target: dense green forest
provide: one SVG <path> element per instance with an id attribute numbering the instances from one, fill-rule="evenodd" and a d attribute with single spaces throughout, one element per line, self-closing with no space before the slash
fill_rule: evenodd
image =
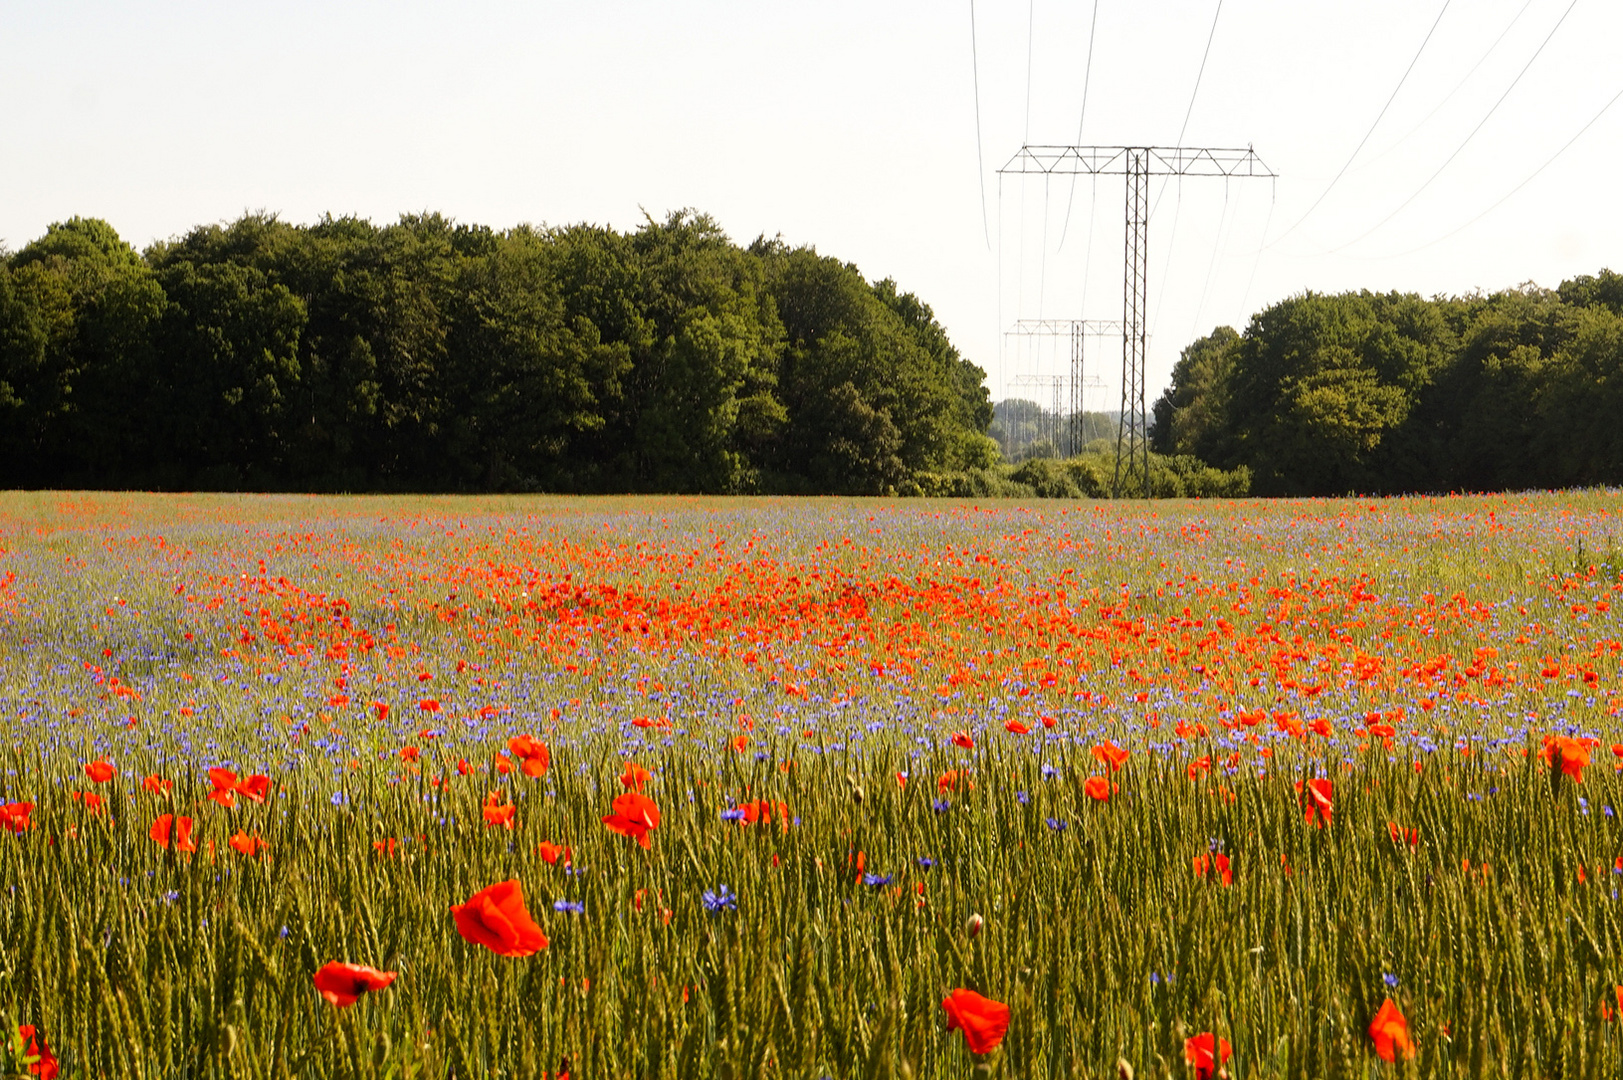
<path id="1" fill-rule="evenodd" d="M 1255 494 L 1327 495 L 1348 493 L 1548 488 L 1623 483 L 1623 275 L 1604 271 L 1567 281 L 1554 291 L 1531 286 L 1485 295 L 1425 299 L 1413 294 L 1303 294 L 1254 315 L 1244 334 L 1224 326 L 1184 349 L 1170 387 L 1154 406 L 1153 445 L 1162 454 L 1191 456 L 1221 468 L 1247 467 Z"/>
<path id="2" fill-rule="evenodd" d="M 587 225 L 495 231 L 422 214 L 382 227 L 354 218 L 327 218 L 306 227 L 255 214 L 137 252 L 103 221 L 74 218 L 0 261 L 0 488 L 53 486 L 246 489 L 912 493 L 966 491 L 967 478 L 1000 476 L 983 371 L 960 356 L 926 304 L 888 280 L 869 284 L 852 265 L 763 238 L 741 249 L 708 216 L 681 211 L 629 233 Z"/>

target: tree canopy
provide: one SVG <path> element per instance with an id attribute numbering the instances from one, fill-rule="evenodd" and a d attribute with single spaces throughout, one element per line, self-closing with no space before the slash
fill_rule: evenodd
<path id="1" fill-rule="evenodd" d="M 1164 454 L 1193 456 L 1220 468 L 1247 467 L 1257 494 L 1302 495 L 1552 487 L 1623 483 L 1623 285 L 1623 276 L 1605 270 L 1546 290 L 1531 285 L 1487 295 L 1425 299 L 1413 294 L 1301 294 L 1255 315 L 1243 335 L 1225 326 L 1185 348 L 1170 386 L 1155 405 L 1153 448 Z"/>
<path id="2" fill-rule="evenodd" d="M 774 239 L 736 246 L 708 215 L 683 210 L 628 233 L 591 225 L 497 231 L 422 213 L 382 227 L 356 217 L 327 217 L 306 227 L 256 213 L 135 252 L 105 221 L 74 218 L 0 262 L 0 486 L 118 486 L 334 490 L 486 490 L 906 493 L 947 475 L 996 463 L 983 370 L 961 357 L 927 305 L 889 280 L 867 282 L 854 266 Z"/>

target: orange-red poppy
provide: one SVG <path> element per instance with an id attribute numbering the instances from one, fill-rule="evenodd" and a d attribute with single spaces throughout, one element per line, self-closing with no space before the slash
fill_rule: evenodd
<path id="1" fill-rule="evenodd" d="M 960 731 L 954 733 L 951 737 L 951 741 L 953 745 L 963 749 L 973 749 L 975 745 L 973 738 L 966 732 Z"/>
<path id="2" fill-rule="evenodd" d="M 172 780 L 165 779 L 155 774 L 143 778 L 142 789 L 161 798 L 166 799 L 170 796 L 173 784 Z"/>
<path id="3" fill-rule="evenodd" d="M 482 816 L 488 826 L 504 826 L 511 831 L 515 826 L 516 806 L 511 804 L 502 804 L 503 793 L 498 790 L 489 793 L 482 807 Z"/>
<path id="4" fill-rule="evenodd" d="M 559 845 L 544 841 L 537 845 L 536 852 L 543 860 L 550 864 L 556 864 L 561 858 L 567 865 L 573 862 L 572 850 L 568 847 Z"/>
<path id="5" fill-rule="evenodd" d="M 636 791 L 641 791 L 645 782 L 652 776 L 646 769 L 630 761 L 626 761 L 619 777 L 620 784 L 625 788 Z"/>
<path id="6" fill-rule="evenodd" d="M 1010 719 L 1004 723 L 1005 729 L 1011 733 L 1022 735 L 1030 733 L 1032 729 L 1030 725 L 1017 719 Z"/>
<path id="7" fill-rule="evenodd" d="M 0 826 L 15 833 L 21 833 L 30 827 L 30 816 L 35 806 L 33 802 L 13 802 L 0 805 Z"/>
<path id="8" fill-rule="evenodd" d="M 520 883 L 515 879 L 491 885 L 475 894 L 465 903 L 451 908 L 457 930 L 464 939 L 483 946 L 502 956 L 513 957 L 529 956 L 548 946 L 548 940 L 525 908 Z"/>
<path id="9" fill-rule="evenodd" d="M 365 966 L 334 961 L 326 964 L 315 973 L 313 979 L 315 987 L 323 998 L 335 1007 L 346 1008 L 354 1005 L 363 994 L 387 988 L 397 977 L 399 973 L 379 971 Z"/>
<path id="10" fill-rule="evenodd" d="M 100 759 L 84 765 L 84 774 L 94 783 L 100 784 L 110 782 L 116 774 L 116 769 L 105 760 Z"/>
<path id="11" fill-rule="evenodd" d="M 270 790 L 270 782 L 269 777 L 261 774 L 254 774 L 236 784 L 235 790 L 243 796 L 256 803 L 263 803 Z"/>
<path id="12" fill-rule="evenodd" d="M 1222 1066 L 1231 1058 L 1232 1050 L 1229 1040 L 1216 1038 L 1213 1033 L 1206 1032 L 1184 1040 L 1184 1055 L 1187 1063 L 1193 1067 L 1196 1080 L 1211 1080 L 1214 1075 L 1222 1075 Z M 1214 1058 L 1214 1042 L 1216 1050 L 1218 1060 Z"/>
<path id="13" fill-rule="evenodd" d="M 1110 785 L 1107 779 L 1101 776 L 1090 776 L 1084 784 L 1084 792 L 1087 797 L 1096 801 L 1107 802 L 1110 796 Z"/>
<path id="14" fill-rule="evenodd" d="M 177 818 L 173 815 L 167 813 L 158 816 L 149 830 L 149 836 L 162 847 L 166 849 L 170 846 L 172 832 L 176 851 L 191 853 L 196 851 L 196 846 L 191 836 L 194 823 L 192 818 L 184 816 Z"/>
<path id="15" fill-rule="evenodd" d="M 1193 864 L 1194 873 L 1197 879 L 1202 878 L 1209 872 L 1214 872 L 1214 880 L 1221 880 L 1222 885 L 1227 886 L 1232 885 L 1232 872 L 1231 863 L 1226 854 L 1218 853 L 1214 855 L 1204 854 L 1194 859 Z"/>
<path id="16" fill-rule="evenodd" d="M 1577 783 L 1581 783 L 1583 779 L 1583 768 L 1589 764 L 1591 748 L 1598 740 L 1586 739 L 1576 739 L 1561 735 L 1546 735 L 1539 756 L 1542 761 Z"/>
<path id="17" fill-rule="evenodd" d="M 260 837 L 256 835 L 251 836 L 240 830 L 228 839 L 228 843 L 236 851 L 248 857 L 255 857 L 269 850 L 269 844 Z"/>
<path id="18" fill-rule="evenodd" d="M 947 1031 L 958 1029 L 963 1031 L 968 1049 L 972 1054 L 989 1054 L 998 1047 L 1006 1034 L 1011 1012 L 1007 1005 L 987 998 L 971 990 L 959 988 L 953 990 L 941 1004 L 948 1016 Z"/>
<path id="19" fill-rule="evenodd" d="M 613 832 L 630 837 L 646 849 L 652 847 L 648 833 L 659 825 L 660 811 L 654 801 L 638 792 L 627 792 L 615 798 L 612 804 L 613 813 L 602 818 L 603 823 Z"/>
<path id="20" fill-rule="evenodd" d="M 550 764 L 550 753 L 546 744 L 526 734 L 510 738 L 507 744 L 509 750 L 513 757 L 519 764 L 524 775 L 534 778 L 545 774 Z"/>
<path id="21" fill-rule="evenodd" d="M 52 1052 L 44 1034 L 35 1025 L 23 1024 L 17 1027 L 17 1036 L 25 1043 L 23 1057 L 28 1063 L 27 1067 L 29 1074 L 38 1076 L 43 1080 L 54 1080 L 60 1074 L 60 1067 L 57 1059 Z"/>
<path id="22" fill-rule="evenodd" d="M 1299 796 L 1304 796 L 1304 820 L 1315 823 L 1318 828 L 1330 825 L 1333 808 L 1333 784 L 1328 778 L 1316 778 L 1305 782 L 1297 781 L 1295 789 Z"/>
<path id="23" fill-rule="evenodd" d="M 1129 757 L 1129 752 L 1108 741 L 1090 748 L 1090 755 L 1102 763 L 1106 764 L 1111 772 L 1119 771 L 1126 763 Z"/>
<path id="24" fill-rule="evenodd" d="M 1374 1043 L 1377 1054 L 1388 1063 L 1395 1062 L 1396 1054 L 1401 1053 L 1406 1059 L 1414 1057 L 1415 1047 L 1409 1036 L 1408 1022 L 1389 997 L 1384 1002 L 1369 1026 L 1369 1033 Z"/>
<path id="25" fill-rule="evenodd" d="M 214 789 L 206 797 L 228 809 L 234 807 L 237 777 L 234 772 L 221 768 L 210 768 L 207 774 Z"/>
<path id="26" fill-rule="evenodd" d="M 1392 843 L 1397 844 L 1407 843 L 1411 850 L 1417 847 L 1419 839 L 1418 829 L 1414 827 L 1404 829 L 1393 822 L 1388 822 L 1388 832 Z"/>

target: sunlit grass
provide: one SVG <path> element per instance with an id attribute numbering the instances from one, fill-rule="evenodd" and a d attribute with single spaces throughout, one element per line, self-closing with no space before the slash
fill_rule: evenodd
<path id="1" fill-rule="evenodd" d="M 609 1077 L 1088 1076 L 1186 1076 L 1185 1039 L 1209 1031 L 1232 1043 L 1231 1076 L 1613 1076 L 1623 1067 L 1620 1020 L 1618 731 L 1623 498 L 1589 494 L 1270 503 L 1044 504 L 824 500 L 257 498 L 34 494 L 0 496 L 0 699 L 8 735 L 0 802 L 35 802 L 28 830 L 0 835 L 0 1009 L 45 1033 L 66 1075 L 541 1076 Z M 489 884 L 516 878 L 550 945 L 527 959 L 502 958 L 459 937 L 448 910 Z M 1011 1006 L 1007 1037 L 981 1060 L 946 1026 L 941 1000 L 960 986 Z M 605 827 L 626 760 L 645 766 L 662 817 L 646 849 Z M 335 959 L 400 973 L 394 983 L 339 1011 L 317 994 L 311 976 Z M 1417 1056 L 1387 1066 L 1376 1055 L 1368 1024 L 1389 997 L 1407 1018 Z M 272 796 L 226 809 L 210 799 L 209 767 L 270 776 Z M 1553 778 L 1543 741 L 1556 734 L 1595 740 L 1582 784 Z M 162 849 L 146 833 L 161 812 L 195 818 L 197 854 Z M 1307 822 L 1298 783 L 1319 776 L 1335 785 L 1331 825 Z M 549 745 L 546 775 L 525 776 L 507 742 L 527 733 Z M 1209 852 L 1231 859 L 1232 885 L 1193 868 Z M 764 798 L 772 820 L 747 825 L 722 814 Z M 513 829 L 485 822 L 490 793 L 516 808 Z M 1091 750 L 1108 740 L 1130 751 L 1115 773 Z M 227 846 L 239 831 L 270 844 L 256 859 Z M 100 758 L 119 775 L 95 785 L 82 767 Z M 141 787 L 147 775 L 174 781 L 166 799 Z M 1107 803 L 1087 795 L 1091 777 L 1112 785 Z M 725 883 L 737 906 L 705 904 Z"/>

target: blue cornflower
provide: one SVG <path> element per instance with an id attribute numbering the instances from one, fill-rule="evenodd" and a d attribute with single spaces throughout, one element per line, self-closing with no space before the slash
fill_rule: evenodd
<path id="1" fill-rule="evenodd" d="M 1051 764 L 1045 762 L 1041 769 L 1041 774 L 1044 779 L 1049 779 L 1060 774 L 1060 770 Z"/>
<path id="2" fill-rule="evenodd" d="M 554 902 L 554 910 L 563 913 L 584 914 L 584 903 L 560 899 Z"/>
<path id="3" fill-rule="evenodd" d="M 1383 981 L 1388 988 L 1396 988 L 1399 983 L 1399 979 L 1395 974 L 1387 973 L 1383 973 Z"/>
<path id="4" fill-rule="evenodd" d="M 939 799 L 932 802 L 932 809 L 938 814 L 947 812 L 950 808 L 950 803 L 944 799 Z"/>
<path id="5" fill-rule="evenodd" d="M 865 885 L 878 887 L 890 884 L 893 879 L 893 875 L 882 875 L 870 873 L 865 873 L 862 880 Z"/>
<path id="6" fill-rule="evenodd" d="M 1045 820 L 1049 828 L 1057 832 L 1062 831 L 1068 826 L 1065 821 L 1050 817 Z"/>
<path id="7" fill-rule="evenodd" d="M 916 861 L 920 867 L 927 870 L 931 868 L 935 865 L 935 860 L 928 856 L 919 856 Z"/>
<path id="8" fill-rule="evenodd" d="M 721 884 L 718 891 L 704 890 L 701 899 L 706 909 L 713 913 L 724 909 L 736 910 L 736 894 L 731 893 L 727 884 Z"/>
<path id="9" fill-rule="evenodd" d="M 720 819 L 727 821 L 738 821 L 744 819 L 745 815 L 745 811 L 739 808 L 731 808 L 720 813 Z"/>
<path id="10" fill-rule="evenodd" d="M 1016 800 L 1022 805 L 1028 805 L 1030 800 L 1029 794 L 1024 791 L 1016 791 L 1015 796 Z"/>

